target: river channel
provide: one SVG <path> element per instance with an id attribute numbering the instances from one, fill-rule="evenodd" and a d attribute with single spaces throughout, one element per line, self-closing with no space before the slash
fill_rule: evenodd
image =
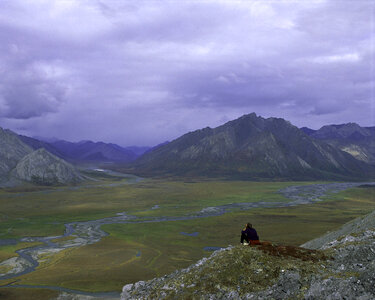
<path id="1" fill-rule="evenodd" d="M 125 212 L 119 212 L 116 216 L 88 221 L 66 223 L 64 233 L 58 236 L 40 237 L 25 237 L 18 239 L 4 240 L 0 240 L 0 245 L 7 245 L 16 244 L 20 242 L 38 242 L 42 245 L 17 250 L 18 257 L 14 257 L 0 263 L 0 266 L 7 266 L 13 268 L 5 274 L 0 274 L 0 280 L 16 278 L 22 275 L 33 272 L 39 265 L 41 256 L 47 254 L 53 254 L 68 248 L 78 247 L 96 243 L 109 234 L 101 229 L 101 225 L 110 224 L 139 223 L 150 223 L 176 221 L 219 216 L 234 210 L 249 210 L 255 208 L 268 208 L 287 207 L 313 203 L 318 201 L 322 201 L 321 198 L 329 193 L 336 193 L 347 189 L 365 184 L 366 183 L 337 183 L 317 184 L 297 186 L 290 186 L 278 191 L 291 201 L 287 202 L 268 202 L 264 201 L 226 204 L 224 205 L 207 207 L 195 213 L 184 216 L 173 217 L 173 216 L 158 217 L 145 219 L 130 215 Z M 89 293 L 56 287 L 43 286 L 43 287 L 60 291 L 101 297 L 104 296 L 116 296 L 116 293 Z M 141 180 L 139 177 L 132 176 L 129 183 L 135 183 Z M 54 240 L 58 239 L 68 237 L 72 238 L 62 242 L 55 242 Z M 9 287 L 32 287 L 30 286 L 14 286 L 9 285 Z"/>

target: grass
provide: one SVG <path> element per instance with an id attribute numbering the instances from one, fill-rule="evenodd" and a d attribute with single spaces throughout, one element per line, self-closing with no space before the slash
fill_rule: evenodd
<path id="1" fill-rule="evenodd" d="M 251 221 L 257 229 L 261 239 L 291 245 L 299 245 L 324 233 L 328 230 L 335 230 L 347 221 L 375 209 L 375 200 L 372 194 L 365 190 L 357 188 L 332 196 L 331 200 L 308 205 L 277 209 L 256 209 L 248 211 L 228 213 L 223 216 L 190 220 L 158 223 L 130 224 L 116 224 L 106 225 L 101 227 L 111 235 L 95 244 L 62 252 L 37 271 L 19 278 L 23 284 L 38 284 L 53 285 L 89 291 L 103 291 L 120 290 L 124 284 L 148 279 L 170 273 L 176 269 L 184 268 L 201 258 L 211 253 L 203 250 L 204 246 L 212 246 L 225 247 L 229 244 L 235 245 L 239 243 L 239 233 L 244 223 Z M 199 232 L 198 236 L 191 237 L 180 234 L 180 232 Z M 137 256 L 140 251 L 141 255 Z"/>
<path id="2" fill-rule="evenodd" d="M 267 208 L 244 211 L 235 211 L 221 216 L 181 221 L 135 224 L 114 224 L 102 226 L 110 235 L 97 243 L 83 247 L 65 250 L 51 256 L 32 273 L 21 276 L 16 284 L 49 285 L 89 291 L 120 291 L 124 284 L 147 279 L 166 274 L 189 265 L 210 253 L 202 249 L 207 246 L 225 247 L 230 244 L 235 245 L 239 243 L 239 233 L 245 223 L 252 222 L 257 230 L 261 239 L 296 246 L 323 234 L 327 231 L 334 230 L 355 217 L 363 215 L 375 209 L 374 189 L 357 188 L 330 195 L 324 201 L 313 204 L 286 208 Z M 137 184 L 96 187 L 86 187 L 76 190 L 61 189 L 43 190 L 15 193 L 4 190 L 0 190 L 0 238 L 8 238 L 32 235 L 51 235 L 62 234 L 65 222 L 90 220 L 111 216 L 122 211 L 144 217 L 187 215 L 200 210 L 205 207 L 240 202 L 271 201 L 290 201 L 276 193 L 279 189 L 296 183 L 227 181 L 185 182 L 148 180 Z M 181 232 L 200 232 L 196 237 L 182 235 Z M 150 210 L 154 205 L 159 205 L 160 209 Z M 3 253 L 11 253 L 10 248 Z"/>
<path id="3" fill-rule="evenodd" d="M 154 180 L 149 180 L 135 185 L 128 185 L 93 187 L 83 187 L 74 191 L 67 188 L 56 188 L 19 193 L 15 193 L 8 190 L 0 190 L 0 238 L 17 238 L 25 236 L 48 236 L 62 234 L 64 230 L 63 224 L 69 222 L 90 220 L 113 216 L 117 213 L 124 211 L 141 217 L 170 216 L 180 216 L 196 212 L 207 206 L 219 205 L 237 202 L 271 201 L 289 201 L 281 195 L 275 192 L 279 189 L 295 183 L 259 183 L 239 181 L 231 182 L 179 182 Z M 160 205 L 160 209 L 150 210 L 155 204 Z"/>
<path id="4" fill-rule="evenodd" d="M 21 242 L 23 243 L 18 243 L 14 245 L 12 245 L 0 246 L 0 262 L 1 262 L 10 258 L 18 256 L 18 254 L 14 252 L 16 251 L 25 248 L 36 246 L 42 243 L 37 242 L 31 242 L 33 243 Z"/>
<path id="5" fill-rule="evenodd" d="M 56 291 L 45 289 L 38 289 L 16 288 L 1 288 L 0 291 L 0 299 L 15 300 L 25 299 L 30 300 L 48 300 L 57 298 L 57 297 L 59 293 Z"/>

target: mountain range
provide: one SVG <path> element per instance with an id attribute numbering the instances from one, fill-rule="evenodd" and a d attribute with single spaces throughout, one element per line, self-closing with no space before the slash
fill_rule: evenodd
<path id="1" fill-rule="evenodd" d="M 45 141 L 16 134 L 9 130 L 0 129 L 0 181 L 4 182 L 16 180 L 50 184 L 58 183 L 62 184 L 76 182 L 83 179 L 72 164 L 91 163 L 99 164 L 111 162 L 114 169 L 144 176 L 187 176 L 233 178 L 252 180 L 367 180 L 375 178 L 375 127 L 362 127 L 354 123 L 324 126 L 318 130 L 305 127 L 300 129 L 281 118 L 263 118 L 252 113 L 214 128 L 208 127 L 188 133 L 170 142 L 166 142 L 153 147 L 122 147 L 111 143 L 84 141 L 76 143 L 60 140 Z"/>
<path id="2" fill-rule="evenodd" d="M 375 127 L 362 127 L 355 123 L 346 123 L 348 124 L 332 125 L 327 125 L 317 130 L 310 129 L 306 127 L 300 128 L 311 137 L 324 141 L 333 146 L 352 155 L 356 158 L 367 163 L 375 164 Z"/>
<path id="3" fill-rule="evenodd" d="M 63 159 L 73 163 L 106 163 L 110 162 L 117 163 L 121 162 L 121 163 L 134 161 L 138 157 L 151 148 L 149 147 L 141 147 L 133 146 L 125 148 L 112 143 L 96 142 L 88 141 L 72 142 L 61 140 L 54 140 L 49 142 L 25 136 L 20 136 L 21 140 L 35 150 L 42 148 Z"/>
<path id="4" fill-rule="evenodd" d="M 327 179 L 337 179 L 342 180 L 358 178 L 363 179 L 373 177 L 375 173 L 375 167 L 363 161 L 357 159 L 350 154 L 331 144 L 313 136 L 316 132 L 306 133 L 307 129 L 301 130 L 282 118 L 271 118 L 265 119 L 253 113 L 241 117 L 216 128 L 206 128 L 188 133 L 165 145 L 161 146 L 146 153 L 131 164 L 129 171 L 145 175 L 168 175 L 222 177 L 235 177 L 252 180 L 270 179 L 277 180 L 281 179 L 300 180 Z"/>

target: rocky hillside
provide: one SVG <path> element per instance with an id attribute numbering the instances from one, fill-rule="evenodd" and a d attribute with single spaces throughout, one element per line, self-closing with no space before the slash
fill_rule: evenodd
<path id="1" fill-rule="evenodd" d="M 42 148 L 27 155 L 20 160 L 11 174 L 16 178 L 21 180 L 43 185 L 71 184 L 76 183 L 83 179 L 73 166 Z"/>
<path id="2" fill-rule="evenodd" d="M 9 130 L 5 130 L 0 127 L 0 183 L 9 180 L 8 175 L 11 170 L 16 166 L 20 159 L 21 159 L 25 156 L 33 151 L 30 147 L 23 143 L 18 137 L 18 136 Z"/>
<path id="3" fill-rule="evenodd" d="M 312 138 L 302 131 L 283 119 L 277 118 L 271 118 L 265 119 L 252 113 L 213 129 L 207 128 L 188 133 L 173 141 L 148 152 L 136 160 L 131 171 L 146 175 L 169 175 L 218 176 L 235 176 L 247 179 L 291 179 L 295 180 L 367 178 L 375 171 L 374 167 L 357 160 L 350 155 L 322 141 Z"/>
<path id="4" fill-rule="evenodd" d="M 270 243 L 264 243 L 260 246 L 233 246 L 214 252 L 209 258 L 204 258 L 190 267 L 159 278 L 148 281 L 125 285 L 123 289 L 122 299 L 359 299 L 366 300 L 375 299 L 375 211 L 368 216 L 354 220 L 337 231 L 305 244 L 301 247 L 274 245 Z"/>
<path id="5" fill-rule="evenodd" d="M 307 128 L 300 128 L 308 135 L 316 139 L 322 140 L 350 154 L 359 160 L 374 164 L 375 164 L 375 127 L 362 127 L 355 123 L 346 123 L 348 124 L 332 125 L 328 125 L 324 126 L 318 130 L 314 130 Z"/>
<path id="6" fill-rule="evenodd" d="M 77 182 L 82 180 L 82 178 L 76 169 L 71 165 L 42 148 L 35 151 L 23 142 L 21 140 L 18 135 L 9 130 L 4 130 L 0 127 L 0 184 L 4 186 L 11 186 L 20 184 L 24 181 L 39 184 L 46 184 L 50 185 L 55 184 L 68 184 Z"/>

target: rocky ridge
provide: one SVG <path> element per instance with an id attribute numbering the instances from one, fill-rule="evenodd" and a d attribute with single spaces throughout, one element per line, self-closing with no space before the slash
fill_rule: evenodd
<path id="1" fill-rule="evenodd" d="M 142 175 L 179 176 L 191 176 L 224 177 L 257 180 L 269 179 L 276 180 L 281 179 L 304 180 L 321 179 L 349 180 L 363 178 L 367 179 L 374 175 L 375 167 L 356 159 L 351 155 L 325 142 L 311 137 L 287 121 L 281 118 L 263 118 L 252 113 L 215 128 L 206 128 L 185 134 L 171 142 L 151 150 L 136 160 L 128 170 L 128 172 Z"/>
<path id="2" fill-rule="evenodd" d="M 366 300 L 375 299 L 375 211 L 365 217 L 359 218 L 345 225 L 337 231 L 325 235 L 299 247 L 276 245 L 269 243 L 254 247 L 242 246 L 231 246 L 225 249 L 215 251 L 209 258 L 204 258 L 188 268 L 146 282 L 142 281 L 124 286 L 121 299 L 359 299 Z"/>
<path id="3" fill-rule="evenodd" d="M 11 131 L 0 128 L 0 186 L 15 186 L 26 182 L 30 182 L 36 184 L 48 185 L 61 184 L 69 184 L 78 182 L 83 179 L 79 173 L 73 166 L 49 152 L 43 148 L 33 151 L 33 148 L 24 143 L 19 136 Z"/>
<path id="4" fill-rule="evenodd" d="M 72 183 L 76 183 L 82 180 L 81 176 L 72 165 L 50 153 L 43 148 L 41 148 L 27 155 L 20 160 L 11 174 L 18 179 L 44 185 L 51 185 Z"/>
<path id="5" fill-rule="evenodd" d="M 305 127 L 300 129 L 313 138 L 324 141 L 332 146 L 342 150 L 343 151 L 348 153 L 357 159 L 368 163 L 375 164 L 375 127 L 362 127 L 355 123 L 345 123 L 347 124 L 329 125 L 324 126 L 318 130 L 313 130 Z"/>
<path id="6" fill-rule="evenodd" d="M 5 130 L 0 127 L 0 181 L 8 180 L 8 173 L 17 165 L 18 161 L 28 154 L 34 150 L 19 140 L 18 136 L 9 130 Z"/>

